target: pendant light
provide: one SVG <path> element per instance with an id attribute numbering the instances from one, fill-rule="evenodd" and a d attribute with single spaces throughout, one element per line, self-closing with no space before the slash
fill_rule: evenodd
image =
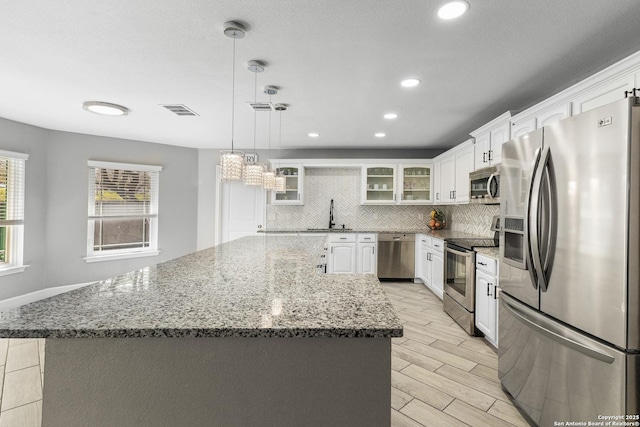
<path id="1" fill-rule="evenodd" d="M 231 133 L 231 151 L 220 151 L 220 160 L 221 180 L 224 182 L 238 181 L 242 180 L 243 167 L 244 161 L 244 153 L 238 151 L 234 151 L 234 124 L 235 102 L 235 45 L 236 39 L 244 38 L 245 34 L 244 27 L 238 23 L 233 21 L 229 21 L 224 24 L 224 34 L 233 39 L 232 79 Z"/>
<path id="2" fill-rule="evenodd" d="M 265 170 L 265 166 L 262 164 L 254 161 L 252 162 L 248 162 L 244 164 L 243 181 L 245 185 L 254 186 L 263 186 L 263 174 Z M 248 69 L 255 74 L 254 83 L 254 104 L 257 104 L 257 74 L 265 71 L 264 65 L 261 61 L 253 60 L 248 62 Z M 256 151 L 256 125 L 257 119 L 256 117 L 257 111 L 254 107 L 254 125 L 253 146 L 254 154 Z"/>
<path id="3" fill-rule="evenodd" d="M 281 152 L 281 146 L 282 124 L 282 112 L 287 110 L 287 106 L 284 104 L 276 104 L 275 108 L 278 113 L 279 119 L 279 131 L 278 154 L 278 166 L 280 166 Z M 278 167 L 278 172 L 275 178 L 275 192 L 281 194 L 286 193 L 286 178 L 283 174 L 282 168 Z"/>
<path id="4" fill-rule="evenodd" d="M 275 190 L 275 173 L 271 169 L 270 163 L 267 160 L 267 166 L 265 172 L 263 172 L 263 189 L 270 191 Z M 271 139 L 271 110 L 269 110 L 269 123 L 268 146 L 268 160 L 270 159 Z M 271 104 L 271 95 L 269 98 L 269 104 Z"/>

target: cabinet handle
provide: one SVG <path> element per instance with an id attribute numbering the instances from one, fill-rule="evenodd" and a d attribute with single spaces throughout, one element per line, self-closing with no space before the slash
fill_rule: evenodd
<path id="1" fill-rule="evenodd" d="M 478 261 L 478 264 L 483 266 L 487 266 L 487 264 L 482 262 Z"/>
<path id="2" fill-rule="evenodd" d="M 439 200 L 439 193 L 436 193 L 436 200 Z"/>
<path id="3" fill-rule="evenodd" d="M 440 246 L 441 245 L 434 244 L 434 248 L 435 247 L 439 248 Z"/>
<path id="4" fill-rule="evenodd" d="M 491 161 L 493 160 L 493 150 L 489 150 L 488 153 L 488 160 Z"/>
<path id="5" fill-rule="evenodd" d="M 486 152 L 483 152 L 483 163 L 486 163 L 487 162 L 486 158 L 487 154 Z"/>
<path id="6" fill-rule="evenodd" d="M 453 193 L 453 197 L 451 198 L 455 199 L 456 197 L 456 190 L 455 190 L 451 193 Z"/>
<path id="7" fill-rule="evenodd" d="M 432 254 L 430 253 L 428 253 L 428 260 L 431 261 L 432 261 Z"/>
<path id="8" fill-rule="evenodd" d="M 494 288 L 494 300 L 497 300 L 498 298 L 498 288 L 496 285 Z"/>
<path id="9" fill-rule="evenodd" d="M 340 240 L 345 240 L 348 238 L 342 237 L 340 237 Z"/>
<path id="10" fill-rule="evenodd" d="M 487 283 L 487 296 L 491 296 L 491 293 L 490 288 L 492 284 L 491 283 Z"/>

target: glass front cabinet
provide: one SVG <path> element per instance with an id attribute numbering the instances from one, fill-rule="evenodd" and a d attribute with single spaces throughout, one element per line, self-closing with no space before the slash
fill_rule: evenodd
<path id="1" fill-rule="evenodd" d="M 432 190 L 433 183 L 432 170 L 432 165 L 399 165 L 399 171 L 401 188 L 400 191 L 400 204 L 422 204 L 433 203 Z"/>
<path id="2" fill-rule="evenodd" d="M 362 197 L 362 204 L 397 204 L 396 185 L 396 165 L 363 165 L 362 170 L 362 189 L 361 193 Z"/>
<path id="3" fill-rule="evenodd" d="M 362 204 L 401 204 L 412 205 L 433 203 L 432 190 L 432 165 L 402 164 L 394 165 L 364 165 L 362 169 Z"/>
<path id="4" fill-rule="evenodd" d="M 286 192 L 282 193 L 276 193 L 275 191 L 271 191 L 271 203 L 275 205 L 304 205 L 304 168 L 300 165 L 283 164 L 273 169 L 277 173 L 282 173 L 286 181 Z"/>

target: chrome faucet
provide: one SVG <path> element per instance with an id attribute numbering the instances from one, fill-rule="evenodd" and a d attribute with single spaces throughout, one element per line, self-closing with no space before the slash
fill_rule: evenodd
<path id="1" fill-rule="evenodd" d="M 329 229 L 331 229 L 337 224 L 335 224 L 333 215 L 334 203 L 333 199 L 331 199 L 330 204 L 330 214 L 329 225 Z"/>

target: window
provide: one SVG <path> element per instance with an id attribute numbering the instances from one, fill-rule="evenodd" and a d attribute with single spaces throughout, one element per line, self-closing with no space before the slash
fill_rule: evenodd
<path id="1" fill-rule="evenodd" d="M 139 165 L 94 161 L 89 161 L 88 186 L 89 190 L 88 209 L 88 235 L 87 262 L 118 259 L 140 256 L 158 255 L 158 195 L 160 166 Z"/>
<path id="2" fill-rule="evenodd" d="M 25 166 L 28 155 L 24 154 L 5 151 L 0 151 L 0 276 L 24 271 L 26 267 L 23 263 L 24 213 L 25 177 Z"/>

